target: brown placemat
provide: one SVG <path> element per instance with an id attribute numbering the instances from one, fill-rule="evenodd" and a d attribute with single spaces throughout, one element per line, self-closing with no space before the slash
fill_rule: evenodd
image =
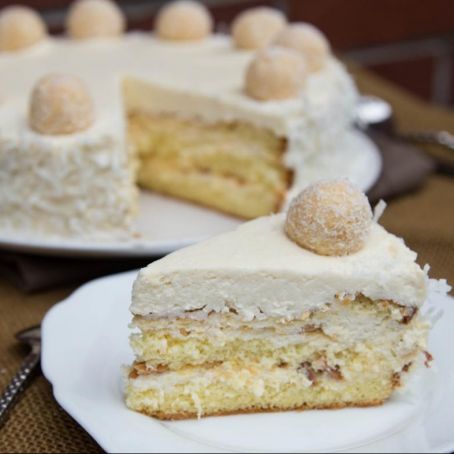
<path id="1" fill-rule="evenodd" d="M 72 418 L 57 405 L 53 397 L 51 387 L 43 376 L 38 376 L 22 396 L 11 413 L 8 421 L 0 431 L 0 452 L 102 452 L 96 443 L 76 424 Z M 26 296 L 4 281 L 0 281 L 0 389 L 3 390 L 10 378 L 14 373 L 26 352 L 24 348 L 14 342 L 14 333 L 25 327 L 31 326 L 39 323 L 46 312 L 52 305 L 65 297 L 70 293 L 71 289 L 48 292 L 32 296 Z"/>
<path id="2" fill-rule="evenodd" d="M 392 200 L 380 222 L 387 228 L 398 235 L 405 237 L 407 244 L 419 253 L 420 264 L 430 263 L 432 267 L 432 276 L 440 278 L 445 276 L 452 285 L 454 277 L 454 179 L 434 174 L 420 190 Z M 8 423 L 0 432 L 0 452 L 97 452 L 102 451 L 85 431 L 60 408 L 53 398 L 51 387 L 42 377 L 34 381 L 12 412 Z M 14 342 L 14 333 L 23 328 L 40 322 L 48 308 L 69 294 L 73 287 L 30 295 L 24 294 L 5 281 L 0 279 L 0 388 L 3 388 L 20 363 L 24 353 Z M 399 123 L 407 127 L 417 129 L 423 121 L 434 128 L 441 127 L 448 129 L 454 124 L 454 114 L 430 107 L 366 72 L 355 70 L 361 88 L 368 93 L 375 93 L 386 98 L 396 107 Z"/>

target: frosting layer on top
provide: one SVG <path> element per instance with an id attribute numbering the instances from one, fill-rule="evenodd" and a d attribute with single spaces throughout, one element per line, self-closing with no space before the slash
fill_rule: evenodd
<path id="1" fill-rule="evenodd" d="M 92 41 L 79 41 L 60 38 L 51 38 L 39 45 L 21 52 L 0 55 L 0 70 L 2 74 L 2 85 L 0 89 L 0 115 L 1 125 L 15 114 L 22 118 L 26 117 L 29 93 L 37 79 L 50 72 L 63 72 L 79 76 L 88 84 L 96 102 L 98 117 L 122 116 L 117 79 L 141 80 L 151 86 L 148 98 L 140 86 L 136 89 L 126 82 L 126 103 L 128 107 L 152 109 L 199 116 L 208 121 L 226 121 L 245 120 L 262 127 L 267 127 L 280 136 L 288 136 L 293 133 L 297 122 L 302 120 L 316 122 L 323 118 L 325 122 L 330 111 L 341 117 L 339 109 L 351 120 L 356 93 L 353 83 L 341 64 L 334 58 L 328 59 L 326 67 L 310 76 L 306 87 L 299 98 L 283 101 L 256 101 L 245 94 L 243 88 L 245 70 L 255 53 L 234 48 L 229 37 L 218 35 L 199 42 L 176 43 L 163 41 L 143 33 L 132 33 L 122 37 Z M 154 100 L 150 106 L 149 99 Z"/>
<path id="2" fill-rule="evenodd" d="M 308 311 L 320 309 L 339 298 L 361 294 L 375 300 L 390 300 L 402 306 L 421 306 L 427 297 L 427 275 L 416 263 L 416 253 L 405 246 L 403 240 L 389 233 L 379 225 L 373 224 L 370 234 L 363 249 L 353 255 L 338 257 L 321 256 L 302 248 L 290 240 L 284 232 L 285 215 L 280 214 L 259 219 L 244 224 L 234 231 L 173 253 L 141 270 L 134 284 L 131 310 L 135 315 L 164 317 L 179 316 L 198 310 L 202 313 L 234 311 L 245 320 L 275 317 L 286 319 L 297 318 Z"/>

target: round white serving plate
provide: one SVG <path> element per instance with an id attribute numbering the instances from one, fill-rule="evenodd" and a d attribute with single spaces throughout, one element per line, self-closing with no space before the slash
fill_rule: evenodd
<path id="1" fill-rule="evenodd" d="M 384 406 L 371 408 L 242 415 L 173 422 L 162 422 L 127 409 L 123 401 L 121 366 L 132 362 L 132 356 L 128 343 L 129 304 L 131 287 L 137 272 L 130 272 L 96 280 L 82 287 L 66 300 L 52 308 L 44 318 L 42 365 L 43 373 L 53 385 L 54 396 L 61 406 L 108 452 L 321 452 L 325 451 L 382 452 L 452 452 L 454 448 L 454 366 L 451 349 L 454 342 L 454 298 L 437 296 L 427 306 L 443 310 L 444 314 L 432 331 L 429 347 L 435 358 L 435 365 L 431 370 L 421 369 L 402 391 L 397 392 Z"/>
<path id="2" fill-rule="evenodd" d="M 18 233 L 10 234 L 0 233 L 0 248 L 27 253 L 73 257 L 150 257 L 164 255 L 180 248 L 234 228 L 243 221 L 206 208 L 141 190 L 139 215 L 135 226 L 140 235 L 140 239 L 95 242 L 78 239 L 25 237 Z M 307 184 L 322 178 L 347 177 L 360 188 L 365 191 L 371 188 L 380 175 L 382 164 L 381 154 L 373 142 L 365 135 L 358 131 L 352 131 L 339 147 L 326 156 L 315 156 L 309 159 L 304 169 L 303 181 Z"/>

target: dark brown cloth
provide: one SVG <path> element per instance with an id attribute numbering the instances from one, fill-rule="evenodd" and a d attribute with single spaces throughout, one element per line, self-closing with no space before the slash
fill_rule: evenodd
<path id="1" fill-rule="evenodd" d="M 144 266 L 152 260 L 160 257 L 150 257 L 143 259 L 78 259 L 51 257 L 10 252 L 0 251 L 0 275 L 6 278 L 23 291 L 32 292 L 63 285 L 79 283 L 108 274 L 134 269 Z M 407 143 L 395 140 L 382 132 L 370 130 L 370 136 L 378 146 L 382 154 L 383 160 L 383 168 L 380 178 L 368 194 L 372 203 L 377 202 L 381 198 L 386 200 L 415 189 L 423 183 L 426 177 L 435 167 L 432 159 L 426 154 L 412 145 Z"/>
<path id="2" fill-rule="evenodd" d="M 424 182 L 428 174 L 435 170 L 436 166 L 435 162 L 427 153 L 408 143 L 392 137 L 380 131 L 369 130 L 369 135 L 377 145 L 381 152 L 383 163 L 383 168 L 380 177 L 376 183 L 367 194 L 371 202 L 374 203 L 381 199 L 389 201 L 392 198 L 414 190 L 421 186 Z"/>
<path id="3" fill-rule="evenodd" d="M 1 251 L 0 256 L 0 276 L 7 279 L 23 291 L 30 292 L 52 288 L 59 286 L 84 282 L 102 276 L 143 267 L 152 261 L 152 258 L 129 259 L 92 259 L 50 257 Z"/>

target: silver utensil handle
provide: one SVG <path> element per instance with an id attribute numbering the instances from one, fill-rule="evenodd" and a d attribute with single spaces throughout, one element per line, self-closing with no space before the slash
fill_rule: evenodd
<path id="1" fill-rule="evenodd" d="M 7 411 L 14 405 L 16 399 L 24 387 L 40 360 L 40 353 L 32 351 L 24 360 L 20 368 L 9 384 L 0 398 L 0 428 L 6 420 Z"/>
<path id="2" fill-rule="evenodd" d="M 454 134 L 452 134 L 447 131 L 434 131 L 432 132 L 415 132 L 402 134 L 403 137 L 410 140 L 423 143 L 430 143 L 444 146 L 454 151 Z"/>

